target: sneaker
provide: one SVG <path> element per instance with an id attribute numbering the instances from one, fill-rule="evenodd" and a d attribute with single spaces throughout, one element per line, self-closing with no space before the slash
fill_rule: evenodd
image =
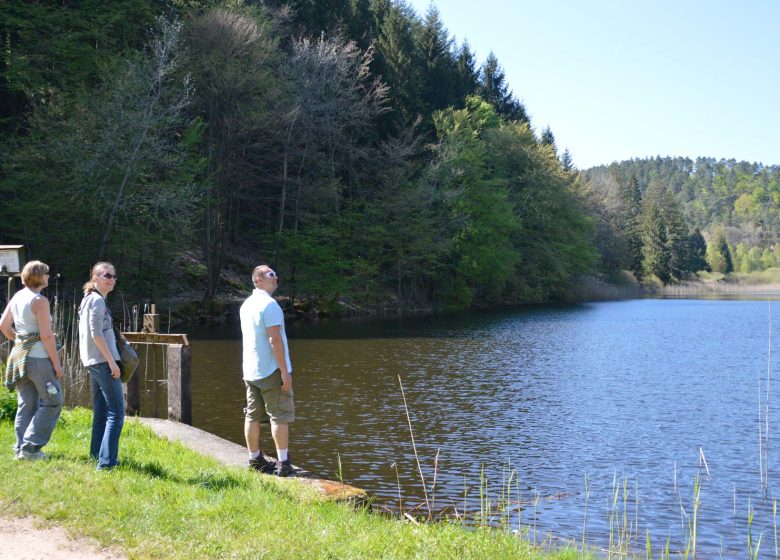
<path id="1" fill-rule="evenodd" d="M 45 453 L 40 450 L 33 452 L 22 450 L 18 456 L 19 459 L 28 461 L 43 460 L 47 459 L 49 457 Z"/>
<path id="2" fill-rule="evenodd" d="M 289 458 L 285 461 L 281 462 L 277 462 L 274 471 L 275 476 L 284 477 L 290 476 L 294 472 Z"/>
<path id="3" fill-rule="evenodd" d="M 256 458 L 248 460 L 248 466 L 249 468 L 260 472 L 266 474 L 273 474 L 276 466 L 276 464 L 274 461 L 270 461 L 266 460 L 262 453 Z"/>

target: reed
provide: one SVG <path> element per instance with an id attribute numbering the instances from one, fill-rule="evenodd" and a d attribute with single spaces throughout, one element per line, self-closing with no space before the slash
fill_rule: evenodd
<path id="1" fill-rule="evenodd" d="M 399 514 L 403 516 L 403 508 L 402 493 L 400 479 L 398 470 L 398 466 L 396 462 L 393 462 L 391 466 L 395 471 L 397 481 L 398 495 L 398 500 Z"/>
<path id="2" fill-rule="evenodd" d="M 696 558 L 696 549 L 697 527 L 697 520 L 700 503 L 700 483 L 699 474 L 697 473 L 694 482 L 693 511 L 692 526 L 690 530 L 690 541 L 691 539 L 693 557 Z"/>
<path id="3" fill-rule="evenodd" d="M 540 495 L 538 491 L 537 491 L 534 502 L 533 513 L 533 544 L 536 545 L 537 527 L 537 511 Z"/>
<path id="4" fill-rule="evenodd" d="M 764 535 L 760 534 L 756 544 L 753 543 L 752 526 L 754 519 L 755 511 L 748 499 L 747 533 L 748 556 L 751 560 L 755 560 L 758 558 L 762 536 Z"/>
<path id="5" fill-rule="evenodd" d="M 612 493 L 612 497 L 610 505 L 609 518 L 609 555 L 611 559 L 613 550 L 616 550 L 615 536 L 616 528 L 616 510 L 619 492 L 618 489 L 619 487 L 617 481 L 617 474 L 616 470 L 613 474 Z"/>
<path id="6" fill-rule="evenodd" d="M 337 471 L 336 475 L 339 482 L 344 483 L 343 470 L 342 463 L 339 452 L 337 452 Z"/>
<path id="7" fill-rule="evenodd" d="M 777 500 L 773 499 L 772 505 L 773 521 L 774 542 L 775 554 L 775 559 L 779 558 L 778 557 L 778 542 L 777 519 Z"/>
<path id="8" fill-rule="evenodd" d="M 583 524 L 582 541 L 582 545 L 583 551 L 587 546 L 587 532 L 588 510 L 588 502 L 590 495 L 590 491 L 589 476 L 587 472 L 585 475 L 585 489 L 584 512 Z"/>
<path id="9" fill-rule="evenodd" d="M 432 520 L 432 511 L 429 500 L 424 475 L 421 466 L 417 450 L 407 402 L 400 374 L 399 373 L 398 379 L 409 429 L 412 446 L 420 477 L 422 484 L 422 488 L 424 493 L 426 506 L 428 511 L 428 518 Z"/>
<path id="10" fill-rule="evenodd" d="M 769 437 L 769 409 L 771 378 L 771 348 L 772 332 L 771 309 L 771 298 L 768 302 L 768 351 L 767 366 L 766 389 L 764 405 L 764 495 L 766 497 L 768 491 L 769 467 L 768 455 Z"/>
<path id="11" fill-rule="evenodd" d="M 431 509 L 435 511 L 435 495 L 436 485 L 438 474 L 439 462 L 440 452 L 440 448 L 437 448 L 436 455 L 434 459 L 434 474 L 430 492 L 431 494 Z"/>

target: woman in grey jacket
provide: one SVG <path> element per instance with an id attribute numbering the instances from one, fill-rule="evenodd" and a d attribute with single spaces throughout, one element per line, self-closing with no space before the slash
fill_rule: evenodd
<path id="1" fill-rule="evenodd" d="M 97 470 L 110 469 L 118 464 L 118 454 L 119 440 L 124 422 L 125 406 L 120 376 L 119 359 L 110 311 L 106 305 L 105 298 L 114 289 L 117 279 L 113 265 L 107 262 L 99 262 L 93 266 L 90 279 L 84 286 L 84 297 L 79 308 L 79 341 L 80 357 L 91 378 L 93 397 L 93 420 L 90 451 L 90 455 L 98 461 Z"/>

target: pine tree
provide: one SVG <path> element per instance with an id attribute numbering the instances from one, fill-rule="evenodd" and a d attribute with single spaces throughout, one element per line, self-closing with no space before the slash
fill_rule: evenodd
<path id="1" fill-rule="evenodd" d="M 688 245 L 689 263 L 688 268 L 691 272 L 706 271 L 711 271 L 710 267 L 706 260 L 707 244 L 699 228 L 696 228 L 690 235 L 688 239 Z"/>
<path id="2" fill-rule="evenodd" d="M 499 114 L 509 120 L 530 123 L 525 107 L 518 101 L 514 97 L 506 82 L 505 74 L 498 61 L 497 57 L 491 52 L 481 70 L 481 85 L 480 92 L 483 98 L 494 106 Z"/>
<path id="3" fill-rule="evenodd" d="M 540 141 L 542 145 L 551 146 L 555 154 L 557 154 L 557 147 L 554 134 L 549 126 L 548 126 L 543 130 Z"/>
<path id="4" fill-rule="evenodd" d="M 724 272 L 727 274 L 734 271 L 734 266 L 732 257 L 731 253 L 726 237 L 722 236 L 718 245 L 718 250 L 723 256 L 725 263 L 725 268 Z"/>
<path id="5" fill-rule="evenodd" d="M 680 207 L 672 193 L 667 191 L 661 200 L 663 216 L 666 228 L 667 240 L 669 255 L 669 273 L 671 277 L 680 280 L 684 278 L 690 270 L 690 259 L 688 251 L 688 240 L 689 232 Z"/>
<path id="6" fill-rule="evenodd" d="M 423 110 L 426 114 L 455 104 L 456 99 L 455 92 L 456 65 L 452 52 L 452 40 L 443 24 L 438 11 L 435 7 L 431 6 L 426 13 L 423 23 L 418 35 L 417 44 L 422 67 L 421 78 L 421 93 Z"/>
<path id="7" fill-rule="evenodd" d="M 380 25 L 377 46 L 377 63 L 381 77 L 389 85 L 391 95 L 395 102 L 397 113 L 402 122 L 408 122 L 421 112 L 419 61 L 417 58 L 414 40 L 413 23 L 407 8 L 403 9 L 395 4 L 389 3 L 385 8 L 384 17 Z M 378 0 L 377 4 L 382 4 L 382 0 Z"/>
<path id="8" fill-rule="evenodd" d="M 460 105 L 462 105 L 466 97 L 474 94 L 478 91 L 479 85 L 479 73 L 476 66 L 476 60 L 468 42 L 464 40 L 456 55 L 457 76 L 456 80 L 455 93 Z"/>
<path id="9" fill-rule="evenodd" d="M 643 267 L 643 244 L 641 219 L 642 209 L 642 195 L 636 177 L 632 177 L 628 183 L 621 183 L 620 202 L 622 210 L 618 218 L 617 228 L 623 233 L 626 243 L 627 258 L 624 266 L 638 277 L 642 277 Z"/>
<path id="10" fill-rule="evenodd" d="M 573 163 L 572 157 L 567 147 L 565 149 L 560 159 L 563 171 L 568 173 L 574 171 L 575 167 Z"/>
<path id="11" fill-rule="evenodd" d="M 733 258 L 725 234 L 722 229 L 714 234 L 707 247 L 706 259 L 712 271 L 727 274 L 734 271 Z"/>
<path id="12" fill-rule="evenodd" d="M 669 283 L 671 279 L 670 266 L 671 255 L 670 253 L 666 228 L 660 206 L 655 201 L 651 201 L 650 206 L 646 209 L 643 224 L 643 270 L 646 276 L 655 276 L 665 284 Z"/>

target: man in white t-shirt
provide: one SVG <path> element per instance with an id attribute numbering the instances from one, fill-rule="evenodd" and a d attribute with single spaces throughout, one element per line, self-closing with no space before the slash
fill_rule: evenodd
<path id="1" fill-rule="evenodd" d="M 272 296 L 278 286 L 278 276 L 268 265 L 259 265 L 252 271 L 253 293 L 240 307 L 240 316 L 243 344 L 243 377 L 247 392 L 247 406 L 245 418 L 245 434 L 249 455 L 249 467 L 268 474 L 273 473 L 279 476 L 288 476 L 293 473 L 288 451 L 289 425 L 295 418 L 294 396 L 292 388 L 292 371 L 282 309 Z M 260 448 L 260 422 L 270 422 L 272 435 L 277 451 L 277 463 L 266 460 Z"/>

